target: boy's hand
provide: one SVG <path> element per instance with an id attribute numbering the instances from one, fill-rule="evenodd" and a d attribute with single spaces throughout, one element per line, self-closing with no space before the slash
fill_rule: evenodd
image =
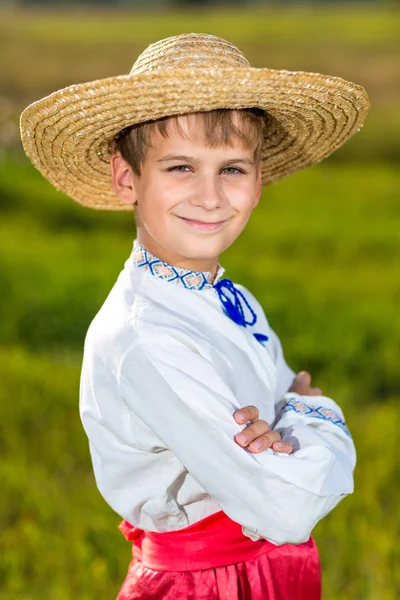
<path id="1" fill-rule="evenodd" d="M 234 413 L 235 420 L 239 423 L 245 423 L 252 420 L 252 424 L 247 427 L 241 432 L 235 435 L 235 440 L 240 446 L 249 448 L 251 452 L 256 453 L 271 447 L 275 451 L 290 454 L 293 450 L 292 446 L 287 442 L 282 442 L 280 434 L 269 427 L 268 423 L 258 418 L 259 412 L 258 407 L 250 405 L 245 407 Z"/>
<path id="2" fill-rule="evenodd" d="M 310 387 L 311 379 L 311 375 L 306 371 L 300 371 L 295 377 L 290 388 L 289 387 L 288 392 L 295 392 L 301 395 L 307 395 L 314 396 L 323 394 L 321 389 L 316 387 L 312 388 Z"/>
<path id="3" fill-rule="evenodd" d="M 287 442 L 282 442 L 281 437 L 279 433 L 270 429 L 269 425 L 265 421 L 258 419 L 259 411 L 257 407 L 251 405 L 241 409 L 233 414 L 235 419 L 238 423 L 244 423 L 252 420 L 252 424 L 247 427 L 240 433 L 235 436 L 235 440 L 241 447 L 248 447 L 254 453 L 263 451 L 265 449 L 270 447 L 275 451 L 289 454 L 293 452 L 292 446 Z M 306 395 L 315 396 L 323 394 L 322 389 L 315 387 L 311 388 L 311 375 L 306 371 L 301 371 L 296 375 L 288 392 L 295 392 L 301 395 Z M 244 437 L 248 438 L 245 441 Z"/>

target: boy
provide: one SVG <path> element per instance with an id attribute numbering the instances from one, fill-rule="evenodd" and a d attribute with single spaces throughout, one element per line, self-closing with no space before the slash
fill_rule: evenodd
<path id="1" fill-rule="evenodd" d="M 20 120 L 25 151 L 50 181 L 79 202 L 97 208 L 135 208 L 137 234 L 131 256 L 86 335 L 80 394 L 81 419 L 88 437 L 97 486 L 108 503 L 124 519 L 119 528 L 134 544 L 134 555 L 118 600 L 184 598 L 317 600 L 321 594 L 319 555 L 310 531 L 352 489 L 356 451 L 339 405 L 311 386 L 309 373 L 295 375 L 285 362 L 279 339 L 270 327 L 260 304 L 248 290 L 226 278 L 218 258 L 242 232 L 260 198 L 261 188 L 330 154 L 361 126 L 370 105 L 364 89 L 354 84 L 322 75 L 251 68 L 239 50 L 225 41 L 202 33 L 171 37 L 145 49 L 129 75 L 72 86 L 28 107 Z"/>

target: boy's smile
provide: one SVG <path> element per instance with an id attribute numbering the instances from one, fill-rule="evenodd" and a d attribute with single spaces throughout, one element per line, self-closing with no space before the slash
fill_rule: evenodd
<path id="1" fill-rule="evenodd" d="M 248 221 L 253 210 L 258 203 L 261 191 L 261 171 L 254 159 L 254 150 L 245 146 L 239 139 L 233 139 L 231 146 L 211 148 L 206 144 L 201 128 L 201 120 L 196 118 L 196 114 L 179 117 L 169 123 L 168 137 L 164 137 L 160 132 L 155 131 L 141 168 L 140 177 L 136 175 L 118 152 L 113 155 L 111 163 L 114 190 L 122 202 L 135 204 L 137 235 L 138 241 L 151 252 L 169 264 L 197 271 L 210 271 L 216 273 L 220 254 L 230 246 L 241 233 Z M 175 125 L 178 120 L 181 131 Z"/>

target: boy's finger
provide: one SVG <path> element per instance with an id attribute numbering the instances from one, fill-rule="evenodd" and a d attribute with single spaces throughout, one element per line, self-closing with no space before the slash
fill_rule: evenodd
<path id="1" fill-rule="evenodd" d="M 297 374 L 296 378 L 299 378 L 303 384 L 305 384 L 309 386 L 311 382 L 311 375 L 309 372 L 305 371 L 301 371 Z"/>
<path id="2" fill-rule="evenodd" d="M 311 379 L 311 374 L 306 371 L 300 371 L 295 377 L 288 391 L 291 392 L 296 392 L 300 394 L 307 394 L 310 387 Z"/>
<path id="3" fill-rule="evenodd" d="M 266 434 L 270 431 L 270 426 L 266 421 L 258 419 L 239 433 L 235 435 L 235 439 L 237 443 L 244 446 Z M 275 432 L 274 433 L 279 436 L 279 433 Z"/>
<path id="4" fill-rule="evenodd" d="M 278 441 L 279 442 L 274 442 L 272 445 L 272 449 L 277 452 L 285 453 L 289 454 L 293 452 L 293 447 L 288 442 Z"/>
<path id="5" fill-rule="evenodd" d="M 261 435 L 252 441 L 248 446 L 248 447 L 252 452 L 257 453 L 271 447 L 275 442 L 280 441 L 281 437 L 277 431 L 270 430 L 268 433 Z"/>
<path id="6" fill-rule="evenodd" d="M 257 420 L 259 417 L 259 410 L 256 406 L 250 405 L 240 409 L 234 413 L 234 417 L 237 422 L 242 423 L 249 421 Z"/>

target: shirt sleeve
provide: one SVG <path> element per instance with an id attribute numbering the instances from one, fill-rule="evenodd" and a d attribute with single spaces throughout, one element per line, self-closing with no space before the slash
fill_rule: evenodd
<path id="1" fill-rule="evenodd" d="M 288 391 L 296 374 L 287 364 L 279 337 L 271 327 L 260 303 L 250 291 L 243 286 L 239 286 L 257 312 L 258 321 L 268 336 L 267 346 L 276 369 L 277 377 L 277 383 L 275 393 L 275 409 L 276 417 L 271 427 L 278 430 L 285 439 L 291 441 L 295 448 L 300 448 L 300 438 L 302 438 L 302 448 L 307 442 L 307 434 L 304 427 L 309 426 L 314 430 L 318 430 L 329 442 L 332 447 L 347 454 L 353 471 L 356 463 L 356 450 L 349 430 L 346 424 L 342 410 L 336 402 L 327 396 L 302 396 Z M 298 438 L 294 437 L 295 430 Z"/>
<path id="2" fill-rule="evenodd" d="M 279 429 L 282 434 L 289 427 L 291 433 L 298 427 L 303 428 L 306 424 L 329 435 L 338 436 L 338 440 L 347 442 L 346 450 L 351 457 L 354 467 L 356 460 L 355 449 L 350 432 L 346 424 L 343 412 L 337 403 L 327 396 L 305 396 L 292 392 L 287 392 L 295 376 L 294 371 L 288 367 L 284 357 L 280 340 L 274 331 L 269 327 L 269 333 L 272 346 L 273 358 L 277 371 L 277 385 L 275 409 L 276 417 L 274 423 L 270 426 L 275 429 Z"/>
<path id="3" fill-rule="evenodd" d="M 275 365 L 277 376 L 277 381 L 275 393 L 275 420 L 269 425 L 280 433 L 283 440 L 290 442 L 294 449 L 293 456 L 300 449 L 305 449 L 310 443 L 310 434 L 318 432 L 336 455 L 337 459 L 347 464 L 348 472 L 353 476 L 356 460 L 356 451 L 351 434 L 346 424 L 342 410 L 336 402 L 329 397 L 321 396 L 302 396 L 288 391 L 296 374 L 287 364 L 279 337 L 271 327 L 260 303 L 250 291 L 243 286 L 238 285 L 257 312 L 257 327 L 264 329 L 268 336 L 267 348 Z M 256 535 L 251 535 L 252 539 L 257 539 Z"/>
<path id="4" fill-rule="evenodd" d="M 300 448 L 305 449 L 313 444 L 316 435 L 328 445 L 331 452 L 335 454 L 337 461 L 347 465 L 348 474 L 353 475 L 356 463 L 356 449 L 342 410 L 334 400 L 326 396 L 306 396 L 287 391 L 293 380 L 295 373 L 287 366 L 278 336 L 270 328 L 271 341 L 273 345 L 277 370 L 278 390 L 276 396 L 275 411 L 276 417 L 270 427 L 280 433 L 282 440 L 287 441 L 292 445 L 295 455 Z"/>
<path id="5" fill-rule="evenodd" d="M 242 525 L 244 533 L 253 539 L 264 538 L 275 544 L 307 542 L 314 526 L 345 496 L 353 492 L 352 458 L 347 450 L 348 434 L 338 427 L 337 437 L 342 443 L 331 445 L 329 436 L 304 422 L 296 428 L 296 435 L 301 433 L 301 446 L 291 455 L 276 453 L 271 449 L 255 454 L 237 444 L 233 437 L 244 428 L 233 419 L 233 414 L 240 406 L 230 386 L 221 377 L 211 362 L 182 343 L 175 341 L 169 344 L 149 341 L 139 342 L 130 349 L 121 361 L 118 373 L 119 391 L 124 401 L 163 442 L 205 490 L 214 498 L 229 517 Z M 287 438 L 291 438 L 291 426 L 281 422 Z M 290 411 L 286 411 L 281 418 L 288 418 Z"/>
<path id="6" fill-rule="evenodd" d="M 279 338 L 268 324 L 268 333 L 272 356 L 277 372 L 277 382 L 275 410 L 276 417 L 271 427 L 279 432 L 283 440 L 291 443 L 295 455 L 300 449 L 305 449 L 315 443 L 315 435 L 318 435 L 336 456 L 336 460 L 347 466 L 348 475 L 354 474 L 356 462 L 356 449 L 342 410 L 338 404 L 330 398 L 325 396 L 305 396 L 288 391 L 295 376 L 295 372 L 287 365 Z"/>

